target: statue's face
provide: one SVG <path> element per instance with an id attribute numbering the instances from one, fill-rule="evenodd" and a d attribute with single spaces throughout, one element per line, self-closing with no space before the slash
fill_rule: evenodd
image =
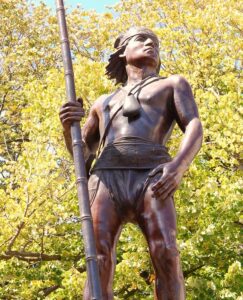
<path id="1" fill-rule="evenodd" d="M 124 52 L 124 55 L 126 59 L 127 64 L 136 65 L 146 64 L 157 69 L 158 66 L 160 62 L 159 57 L 159 43 L 157 38 L 149 34 L 145 33 L 139 33 L 132 37 L 128 43 Z"/>

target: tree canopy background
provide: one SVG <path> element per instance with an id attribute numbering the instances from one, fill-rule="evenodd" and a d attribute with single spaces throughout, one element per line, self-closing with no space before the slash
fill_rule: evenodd
<path id="1" fill-rule="evenodd" d="M 123 0 L 107 13 L 101 14 L 79 8 L 67 12 L 70 40 L 75 71 L 77 95 L 82 95 L 87 112 L 97 97 L 114 89 L 114 84 L 104 76 L 104 67 L 111 52 L 115 38 L 122 32 L 133 25 L 147 26 L 155 31 L 161 43 L 161 75 L 181 74 L 187 78 L 191 85 L 198 105 L 204 129 L 204 141 L 202 149 L 194 161 L 175 197 L 178 219 L 178 240 L 186 283 L 187 299 L 243 299 L 241 275 L 242 276 L 239 235 L 243 221 L 240 215 L 242 187 L 241 135 L 243 131 L 240 83 L 242 36 L 240 1 L 232 0 L 182 0 Z M 80 234 L 80 225 L 72 161 L 64 146 L 61 125 L 58 118 L 59 107 L 65 102 L 64 78 L 63 74 L 56 16 L 43 4 L 35 6 L 23 0 L 2 0 L 0 4 L 1 25 L 0 38 L 0 120 L 1 124 L 0 141 L 0 299 L 82 299 L 82 291 L 85 279 L 85 269 L 84 252 Z M 146 242 L 136 226 L 127 224 L 122 233 L 117 250 L 117 263 L 114 287 L 115 299 L 153 299 L 154 277 Z M 177 128 L 168 146 L 172 155 L 177 151 L 182 135 Z"/>

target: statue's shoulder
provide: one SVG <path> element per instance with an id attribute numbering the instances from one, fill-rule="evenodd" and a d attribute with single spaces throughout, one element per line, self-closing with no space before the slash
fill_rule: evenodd
<path id="1" fill-rule="evenodd" d="M 94 103 L 94 106 L 97 107 L 103 104 L 107 99 L 108 98 L 110 97 L 110 94 L 103 94 L 97 98 Z"/>
<path id="2" fill-rule="evenodd" d="M 95 102 L 97 105 L 104 105 L 104 104 L 109 102 L 120 90 L 120 88 L 119 88 L 114 91 L 108 94 L 104 94 L 99 97 Z"/>
<path id="3" fill-rule="evenodd" d="M 185 77 L 181 75 L 177 74 L 176 74 L 168 76 L 166 79 L 165 79 L 167 83 L 173 87 L 183 86 L 183 85 L 187 84 L 187 85 L 189 84 Z"/>
<path id="4" fill-rule="evenodd" d="M 117 93 L 118 93 L 120 89 L 118 89 L 113 92 L 108 94 L 104 94 L 97 98 L 97 99 L 94 103 L 93 107 L 96 109 L 100 110 L 100 108 L 103 112 L 104 109 L 110 102 Z"/>

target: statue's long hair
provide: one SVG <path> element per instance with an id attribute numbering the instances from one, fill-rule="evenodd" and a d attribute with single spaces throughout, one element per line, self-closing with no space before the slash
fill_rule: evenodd
<path id="1" fill-rule="evenodd" d="M 117 51 L 110 55 L 109 62 L 107 66 L 106 67 L 106 75 L 107 75 L 109 79 L 115 79 L 115 83 L 117 84 L 122 83 L 123 85 L 126 83 L 127 79 L 126 66 L 125 59 L 119 55 L 123 54 L 126 48 L 126 45 L 122 45 Z"/>
<path id="2" fill-rule="evenodd" d="M 140 33 L 147 33 L 153 36 L 157 39 L 157 37 L 151 30 L 146 28 L 147 27 L 131 27 L 125 34 L 121 34 L 116 40 L 114 44 L 114 48 L 117 49 L 114 53 L 110 55 L 108 64 L 106 67 L 106 75 L 107 75 L 109 79 L 115 79 L 115 83 L 117 84 L 121 83 L 123 85 L 126 83 L 127 79 L 126 66 L 126 62 L 124 57 L 120 57 L 124 52 L 131 38 Z M 157 69 L 157 74 L 159 74 L 161 64 L 159 61 L 159 65 Z"/>

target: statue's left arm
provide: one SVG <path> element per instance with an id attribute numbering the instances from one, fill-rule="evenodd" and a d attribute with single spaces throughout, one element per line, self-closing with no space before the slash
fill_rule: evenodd
<path id="1" fill-rule="evenodd" d="M 163 166 L 163 174 L 158 182 L 152 187 L 155 197 L 164 200 L 175 192 L 181 181 L 182 177 L 201 147 L 203 134 L 202 126 L 200 121 L 197 107 L 189 84 L 183 76 L 174 75 L 169 78 L 171 87 L 173 92 L 173 105 L 181 128 L 185 129 L 184 136 L 177 154 L 172 161 Z"/>

